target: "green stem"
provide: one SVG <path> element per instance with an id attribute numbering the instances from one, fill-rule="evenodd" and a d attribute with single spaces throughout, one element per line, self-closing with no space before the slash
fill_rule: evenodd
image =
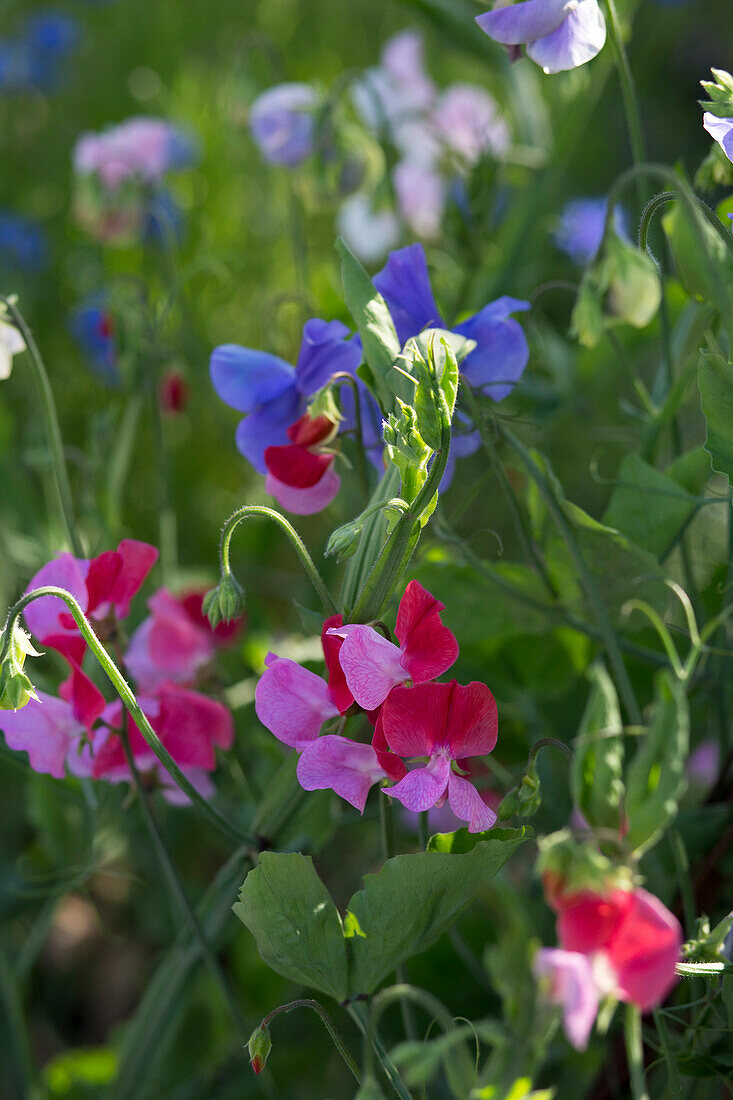
<path id="1" fill-rule="evenodd" d="M 604 0 L 610 33 L 610 39 L 616 62 L 622 94 L 633 159 L 637 165 L 646 159 L 645 141 L 642 128 L 640 108 L 633 77 L 614 0 Z M 644 192 L 640 186 L 640 200 Z"/>
<path id="2" fill-rule="evenodd" d="M 545 747 L 552 747 L 559 751 L 572 763 L 574 755 L 570 747 L 558 739 L 551 737 L 543 737 L 534 742 L 530 750 L 528 763 L 533 763 L 539 751 Z"/>
<path id="3" fill-rule="evenodd" d="M 33 1084 L 35 1075 L 28 1036 L 16 978 L 6 956 L 4 949 L 0 945 L 0 1007 L 2 1011 L 4 1040 L 8 1050 L 9 1058 L 5 1068 L 8 1072 L 5 1082 L 12 1090 L 8 1095 L 8 1100 L 26 1100 L 34 1093 Z"/>
<path id="4" fill-rule="evenodd" d="M 234 512 L 226 522 L 222 530 L 220 545 L 220 559 L 222 575 L 231 574 L 229 554 L 230 543 L 234 531 L 240 522 L 255 516 L 263 516 L 278 524 L 288 537 L 299 558 L 325 609 L 329 615 L 337 613 L 338 609 L 315 565 L 303 541 L 288 520 L 278 512 L 266 506 L 254 505 L 245 505 Z"/>
<path id="5" fill-rule="evenodd" d="M 119 696 L 130 716 L 137 726 L 150 749 L 163 765 L 177 785 L 208 819 L 230 838 L 251 845 L 255 850 L 258 846 L 257 840 L 228 821 L 203 798 L 184 774 L 163 745 L 140 706 L 135 695 L 107 651 L 99 640 L 81 608 L 72 595 L 64 589 L 54 586 L 43 586 L 26 594 L 17 601 L 9 611 L 3 634 L 3 645 L 0 651 L 0 666 L 5 657 L 9 647 L 14 625 L 25 607 L 36 599 L 50 596 L 59 598 L 67 605 L 81 634 Z"/>
<path id="6" fill-rule="evenodd" d="M 270 1022 L 278 1016 L 302 1007 L 310 1008 L 318 1015 L 340 1055 L 359 1085 L 362 1081 L 361 1073 L 357 1064 L 350 1052 L 328 1013 L 317 1000 L 309 998 L 301 998 L 280 1006 L 279 1006 L 263 1018 L 260 1026 L 264 1028 L 269 1027 Z"/>
<path id="7" fill-rule="evenodd" d="M 165 846 L 131 749 L 125 714 L 121 734 L 126 760 L 134 782 L 146 827 L 150 836 L 155 854 L 173 901 L 190 927 L 194 939 L 198 942 L 201 954 L 213 980 L 219 990 L 235 1031 L 244 1033 L 245 1027 L 244 1021 L 227 980 L 205 937 L 201 926 L 187 899 L 180 879 Z"/>
<path id="8" fill-rule="evenodd" d="M 627 1056 L 631 1081 L 632 1100 L 649 1100 L 646 1086 L 644 1069 L 641 1015 L 639 1008 L 629 1002 L 625 1008 L 624 1028 Z"/>
<path id="9" fill-rule="evenodd" d="M 66 536 L 75 556 L 83 558 L 84 552 L 74 513 L 72 498 L 62 439 L 53 392 L 45 366 L 31 331 L 24 318 L 12 299 L 0 296 L 0 300 L 8 311 L 13 323 L 23 338 L 35 372 L 46 436 L 51 453 L 55 484 L 61 520 L 66 532 Z"/>
<path id="10" fill-rule="evenodd" d="M 365 503 L 368 504 L 370 497 L 370 491 L 368 469 L 364 443 L 363 428 L 360 394 L 356 378 L 346 372 L 338 372 L 331 378 L 331 384 L 342 385 L 347 385 L 351 388 L 353 397 L 357 453 L 357 467 Z"/>
<path id="11" fill-rule="evenodd" d="M 392 801 L 388 796 L 384 795 L 379 800 L 383 855 L 385 861 L 394 857 L 396 849 L 394 831 L 394 809 Z M 417 1036 L 417 1029 L 412 1006 L 404 999 L 400 1004 L 404 1030 L 407 1038 L 413 1041 Z M 406 973 L 404 965 L 398 965 L 395 970 L 397 982 L 404 983 Z"/>
<path id="12" fill-rule="evenodd" d="M 557 527 L 577 570 L 580 581 L 593 612 L 611 665 L 632 724 L 642 725 L 641 714 L 623 659 L 619 642 L 578 543 L 562 508 L 549 482 L 524 446 L 515 436 L 502 426 L 500 432 L 519 457 L 535 483 L 545 504 Z"/>
<path id="13" fill-rule="evenodd" d="M 400 1100 L 413 1100 L 401 1076 L 391 1060 L 377 1030 L 371 1014 L 362 1002 L 357 1001 L 350 1004 L 347 1009 L 365 1038 L 365 1065 L 369 1067 L 365 1072 L 365 1076 L 369 1076 L 370 1071 L 373 1066 L 373 1051 L 376 1055 L 389 1082 Z"/>

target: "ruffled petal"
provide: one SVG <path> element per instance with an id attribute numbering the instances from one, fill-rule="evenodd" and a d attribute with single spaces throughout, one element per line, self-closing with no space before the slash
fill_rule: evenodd
<path id="1" fill-rule="evenodd" d="M 467 685 L 460 685 L 453 681 L 448 685 L 439 685 L 445 688 L 452 688 L 445 737 L 453 759 L 485 755 L 493 750 L 496 744 L 498 729 L 498 714 L 496 702 L 489 688 L 481 682 L 472 681 Z"/>
<path id="2" fill-rule="evenodd" d="M 527 46 L 527 55 L 548 74 L 569 70 L 586 63 L 595 57 L 600 51 L 605 43 L 606 35 L 605 19 L 596 0 L 581 0 L 576 9 L 570 12 L 563 24 L 552 33 L 533 42 Z"/>
<path id="3" fill-rule="evenodd" d="M 558 28 L 575 5 L 578 0 L 525 0 L 507 7 L 498 8 L 476 17 L 476 21 L 481 29 L 494 40 L 505 45 L 518 45 L 530 42 L 550 34 Z"/>
<path id="4" fill-rule="evenodd" d="M 318 737 L 322 724 L 329 718 L 338 716 L 339 712 L 331 699 L 326 682 L 320 677 L 292 661 L 269 653 L 266 661 L 267 667 L 259 681 L 255 693 L 255 710 L 262 724 L 284 743 L 292 747 L 300 747 Z"/>
<path id="5" fill-rule="evenodd" d="M 395 632 L 402 648 L 402 665 L 408 671 L 410 679 L 416 684 L 436 678 L 453 665 L 459 654 L 458 642 L 453 634 L 442 622 L 440 615 L 445 606 L 416 581 L 408 582 L 399 606 Z"/>
<path id="6" fill-rule="evenodd" d="M 536 979 L 549 979 L 549 999 L 562 1007 L 564 1029 L 569 1042 L 578 1050 L 585 1049 L 598 1012 L 599 996 L 594 980 L 590 961 L 584 954 L 553 948 L 543 948 L 536 952 L 533 963 L 533 971 Z"/>
<path id="7" fill-rule="evenodd" d="M 426 767 L 413 769 L 395 786 L 384 789 L 384 793 L 399 800 L 405 808 L 413 812 L 423 812 L 431 808 L 444 796 L 450 773 L 450 762 L 442 753 L 432 757 Z"/>
<path id="8" fill-rule="evenodd" d="M 529 348 L 523 329 L 516 321 L 506 315 L 498 317 L 491 307 L 498 306 L 498 302 L 492 303 L 479 313 L 457 327 L 456 331 L 476 342 L 477 346 L 466 358 L 461 366 L 461 373 L 472 387 L 481 389 L 495 401 L 503 400 L 512 390 L 524 371 L 529 358 Z M 515 302 L 515 299 L 503 299 L 502 302 Z M 523 308 L 528 308 L 528 303 L 519 303 Z"/>
<path id="9" fill-rule="evenodd" d="M 305 746 L 297 764 L 297 778 L 302 788 L 308 791 L 330 789 L 363 813 L 369 791 L 374 784 L 386 776 L 371 745 L 354 742 L 347 738 L 335 735 L 324 735 Z"/>
<path id="10" fill-rule="evenodd" d="M 243 413 L 250 413 L 281 396 L 295 385 L 295 370 L 292 365 L 272 354 L 232 344 L 215 347 L 210 359 L 210 374 L 213 386 L 218 396 L 229 406 Z"/>
<path id="11" fill-rule="evenodd" d="M 476 788 L 467 780 L 451 772 L 448 783 L 448 797 L 450 808 L 458 819 L 468 823 L 468 831 L 472 833 L 484 831 L 492 828 L 497 819 L 496 813 L 484 802 Z"/>
<path id="12" fill-rule="evenodd" d="M 301 346 L 296 367 L 296 381 L 299 392 L 307 396 L 311 396 L 328 383 L 334 374 L 344 372 L 354 375 L 361 361 L 361 347 L 359 342 L 351 338 L 350 330 L 340 321 L 327 322 L 316 317 L 305 323 Z"/>
<path id="13" fill-rule="evenodd" d="M 381 713 L 385 737 L 390 748 L 399 756 L 406 758 L 422 756 L 432 756 L 435 749 L 441 747 L 444 743 L 452 689 L 450 684 L 426 683 L 409 688 L 398 686 L 392 690 L 383 705 Z"/>
<path id="14" fill-rule="evenodd" d="M 310 489 L 320 482 L 335 459 L 334 455 L 313 452 L 306 447 L 293 443 L 282 446 L 268 446 L 265 451 L 265 461 L 269 475 L 290 488 L 299 489 Z"/>
<path id="15" fill-rule="evenodd" d="M 433 295 L 423 247 L 419 244 L 414 244 L 390 253 L 386 266 L 373 278 L 374 285 L 384 298 L 390 311 L 400 342 L 402 346 L 410 337 L 415 336 L 427 326 L 443 327 L 443 321 Z"/>
<path id="16" fill-rule="evenodd" d="M 339 656 L 344 639 L 331 631 L 343 626 L 343 619 L 342 615 L 333 615 L 324 621 L 321 638 L 325 661 L 328 673 L 328 685 L 330 694 L 340 713 L 344 714 L 354 702 L 354 697 L 348 686 L 344 672 L 341 666 Z"/>
<path id="17" fill-rule="evenodd" d="M 330 465 L 322 477 L 313 487 L 303 489 L 295 488 L 280 481 L 268 472 L 265 483 L 265 491 L 273 496 L 284 509 L 295 515 L 309 515 L 318 513 L 328 506 L 338 494 L 341 484 L 341 478 Z"/>
<path id="18" fill-rule="evenodd" d="M 718 143 L 725 153 L 729 160 L 733 161 L 733 118 L 720 118 L 710 112 L 705 112 L 703 116 L 703 125 L 708 134 Z"/>
<path id="19" fill-rule="evenodd" d="M 402 665 L 400 649 L 386 639 L 369 625 L 351 627 L 340 651 L 339 658 L 349 688 L 358 704 L 366 710 L 374 710 L 382 704 L 393 687 L 409 678 L 409 674 Z"/>

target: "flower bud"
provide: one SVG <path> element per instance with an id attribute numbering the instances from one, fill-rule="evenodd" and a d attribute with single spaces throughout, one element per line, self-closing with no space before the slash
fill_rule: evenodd
<path id="1" fill-rule="evenodd" d="M 540 850 L 536 868 L 542 877 L 548 904 L 557 909 L 562 907 L 563 899 L 584 891 L 589 891 L 603 894 L 614 888 L 629 890 L 633 888 L 633 875 L 629 868 L 615 865 L 602 853 L 592 840 L 579 840 L 568 828 L 539 839 L 538 844 Z"/>
<path id="2" fill-rule="evenodd" d="M 613 235 L 607 238 L 605 249 L 605 272 L 608 288 L 608 305 L 612 313 L 622 321 L 636 328 L 644 328 L 652 321 L 660 306 L 662 293 L 658 271 L 652 259 L 639 249 Z"/>
<path id="3" fill-rule="evenodd" d="M 249 1039 L 247 1044 L 251 1066 L 254 1073 L 258 1075 L 265 1067 L 272 1045 L 269 1031 L 266 1025 L 262 1024 L 255 1029 Z"/>
<path id="4" fill-rule="evenodd" d="M 571 335 L 577 338 L 583 347 L 594 348 L 600 341 L 604 332 L 604 321 L 602 307 L 602 295 L 591 272 L 584 276 L 579 288 L 578 295 L 573 310 L 571 320 Z"/>
<path id="5" fill-rule="evenodd" d="M 222 574 L 219 584 L 205 595 L 202 604 L 203 613 L 208 617 L 210 624 L 213 630 L 222 622 L 230 622 L 238 618 L 243 614 L 245 606 L 245 594 L 243 589 L 230 571 Z"/>
<path id="6" fill-rule="evenodd" d="M 330 536 L 324 553 L 325 557 L 337 556 L 337 561 L 341 562 L 352 556 L 357 549 L 363 528 L 363 518 L 360 516 L 334 530 Z"/>
<path id="7" fill-rule="evenodd" d="M 41 656 L 30 643 L 30 637 L 15 621 L 8 650 L 0 666 L 0 710 L 16 710 L 26 705 L 31 698 L 37 698 L 32 682 L 23 670 L 26 656 Z M 0 649 L 3 641 L 3 632 L 0 632 Z"/>

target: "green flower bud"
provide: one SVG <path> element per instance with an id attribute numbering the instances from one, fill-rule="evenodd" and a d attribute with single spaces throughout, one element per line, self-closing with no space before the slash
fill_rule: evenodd
<path id="1" fill-rule="evenodd" d="M 608 288 L 608 306 L 612 314 L 625 323 L 637 328 L 644 328 L 653 320 L 660 306 L 662 293 L 658 271 L 654 263 L 648 255 L 612 234 L 605 242 L 604 280 Z"/>
<path id="2" fill-rule="evenodd" d="M 712 68 L 713 81 L 700 81 L 701 85 L 710 99 L 699 101 L 703 109 L 721 118 L 728 118 L 733 117 L 733 76 L 725 70 Z"/>
<path id="3" fill-rule="evenodd" d="M 269 1031 L 266 1025 L 262 1024 L 252 1032 L 247 1044 L 251 1067 L 257 1076 L 265 1067 L 272 1045 Z"/>
<path id="4" fill-rule="evenodd" d="M 16 620 L 7 652 L 0 666 L 0 710 L 16 710 L 26 705 L 31 698 L 38 698 L 32 683 L 24 670 L 26 656 L 41 656 L 31 643 L 30 636 L 19 626 Z M 0 632 L 0 649 L 3 644 L 3 632 Z"/>
<path id="5" fill-rule="evenodd" d="M 724 946 L 733 922 L 733 913 L 729 913 L 711 930 L 709 918 L 705 915 L 698 917 L 694 934 L 688 942 L 683 945 L 682 952 L 686 961 L 695 962 L 718 962 L 725 957 Z"/>
<path id="6" fill-rule="evenodd" d="M 338 561 L 342 562 L 354 554 L 358 546 L 363 526 L 363 516 L 359 517 L 341 526 L 331 533 L 323 556 L 336 556 Z"/>
<path id="7" fill-rule="evenodd" d="M 338 425 L 344 418 L 341 413 L 336 402 L 331 386 L 330 385 L 323 388 L 316 393 L 308 407 L 307 411 L 309 416 L 313 419 L 323 416 L 330 420 L 333 425 L 333 434 L 335 435 L 337 431 Z"/>
<path id="8" fill-rule="evenodd" d="M 229 622 L 240 617 L 243 613 L 245 608 L 245 594 L 243 589 L 230 571 L 222 574 L 219 584 L 213 589 L 207 593 L 203 600 L 202 609 L 207 616 L 213 630 L 221 622 Z"/>

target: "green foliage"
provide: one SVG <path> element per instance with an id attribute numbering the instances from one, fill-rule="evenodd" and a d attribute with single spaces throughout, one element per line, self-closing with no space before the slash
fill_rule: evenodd
<path id="1" fill-rule="evenodd" d="M 618 474 L 618 480 L 603 519 L 605 524 L 620 531 L 639 547 L 659 557 L 663 555 L 690 516 L 695 506 L 695 497 L 684 489 L 669 473 L 662 473 L 634 453 L 623 457 Z"/>
<path id="2" fill-rule="evenodd" d="M 698 371 L 698 381 L 700 390 L 702 409 L 707 425 L 706 449 L 712 460 L 713 468 L 728 477 L 729 484 L 733 485 L 733 366 L 716 350 L 702 351 Z"/>
<path id="3" fill-rule="evenodd" d="M 620 825 L 624 793 L 622 776 L 624 753 L 621 712 L 615 687 L 603 664 L 597 663 L 589 668 L 588 677 L 591 682 L 591 692 L 578 730 L 571 772 L 571 787 L 574 803 L 590 825 L 619 830 Z"/>

